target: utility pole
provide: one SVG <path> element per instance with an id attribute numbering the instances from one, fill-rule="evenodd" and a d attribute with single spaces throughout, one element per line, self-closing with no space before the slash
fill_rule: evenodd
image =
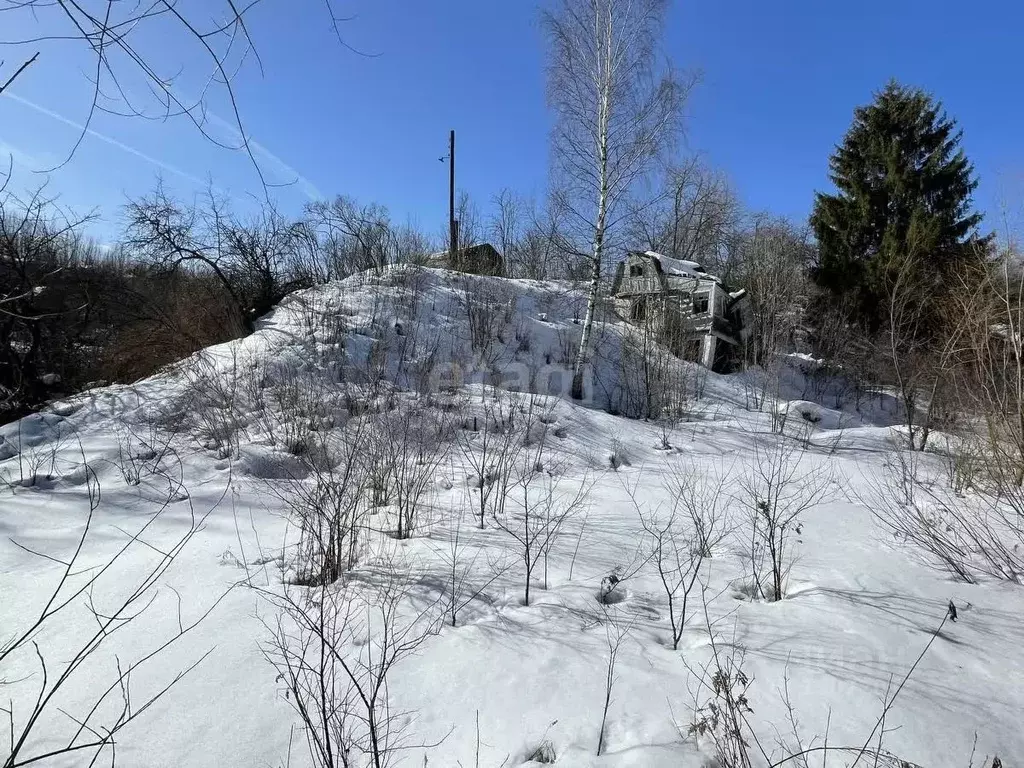
<path id="1" fill-rule="evenodd" d="M 449 229 L 450 242 L 449 247 L 450 266 L 454 267 L 457 259 L 458 247 L 459 226 L 455 216 L 455 131 L 451 129 L 450 134 L 449 158 L 450 206 Z"/>

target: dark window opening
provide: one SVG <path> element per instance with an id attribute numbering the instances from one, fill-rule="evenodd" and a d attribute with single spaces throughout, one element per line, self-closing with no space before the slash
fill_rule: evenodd
<path id="1" fill-rule="evenodd" d="M 694 314 L 700 314 L 707 313 L 709 309 L 709 302 L 707 294 L 693 297 L 693 310 Z"/>
<path id="2" fill-rule="evenodd" d="M 647 313 L 647 302 L 645 298 L 639 298 L 631 305 L 631 319 L 635 321 L 641 321 L 646 319 Z"/>
<path id="3" fill-rule="evenodd" d="M 632 265 L 630 268 L 630 277 L 643 277 L 643 265 Z"/>
<path id="4" fill-rule="evenodd" d="M 719 340 L 716 345 L 713 363 L 712 370 L 719 373 L 729 373 L 735 370 L 737 353 L 737 349 L 731 344 Z"/>

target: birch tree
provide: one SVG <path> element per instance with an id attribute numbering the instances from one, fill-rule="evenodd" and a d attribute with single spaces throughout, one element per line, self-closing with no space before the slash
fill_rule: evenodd
<path id="1" fill-rule="evenodd" d="M 549 103 L 557 117 L 553 140 L 554 169 L 559 196 L 576 228 L 591 239 L 589 292 L 583 331 L 574 364 L 572 397 L 583 398 L 583 375 L 587 362 L 608 234 L 619 220 L 621 204 L 632 188 L 676 137 L 685 90 L 670 70 L 660 71 L 656 64 L 656 48 L 663 25 L 668 0 L 555 0 L 552 9 L 542 14 L 549 47 L 548 75 Z"/>

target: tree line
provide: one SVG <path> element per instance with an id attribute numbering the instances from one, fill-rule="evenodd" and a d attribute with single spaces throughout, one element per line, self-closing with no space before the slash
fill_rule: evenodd
<path id="1" fill-rule="evenodd" d="M 395 220 L 386 207 L 345 196 L 311 203 L 298 216 L 288 216 L 269 202 L 242 212 L 213 193 L 186 203 L 160 183 L 152 192 L 125 203 L 121 233 L 113 243 L 100 244 L 89 236 L 93 218 L 73 215 L 41 190 L 25 198 L 6 190 L 0 193 L 0 422 L 18 417 L 54 397 L 72 393 L 97 382 L 132 382 L 199 349 L 250 333 L 258 320 L 291 292 L 395 264 L 420 263 L 447 249 L 446 232 L 432 233 Z M 706 254 L 710 265 L 741 281 L 745 254 L 772 232 L 789 242 L 807 239 L 788 223 L 745 214 L 723 176 L 696 157 L 674 171 L 671 203 L 633 211 L 619 241 L 675 254 Z M 565 208 L 555 200 L 539 203 L 505 189 L 483 207 L 464 193 L 457 207 L 463 243 L 492 242 L 504 256 L 507 274 L 515 278 L 585 280 L 589 256 L 581 249 Z"/>

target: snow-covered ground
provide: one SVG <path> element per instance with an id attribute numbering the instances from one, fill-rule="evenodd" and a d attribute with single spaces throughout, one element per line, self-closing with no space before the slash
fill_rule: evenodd
<path id="1" fill-rule="evenodd" d="M 1024 590 L 1005 582 L 958 583 L 879 528 L 866 504 L 883 483 L 894 433 L 892 404 L 882 398 L 855 407 L 841 395 L 792 384 L 778 403 L 750 373 L 724 377 L 671 363 L 702 395 L 668 426 L 607 413 L 628 410 L 628 331 L 618 322 L 602 324 L 586 404 L 568 401 L 562 370 L 577 338 L 581 299 L 566 286 L 411 269 L 355 278 L 292 297 L 248 338 L 221 346 L 143 382 L 91 391 L 0 429 L 0 645 L 24 634 L 44 609 L 94 510 L 81 552 L 57 602 L 91 584 L 0 665 L 0 702 L 11 702 L 15 732 L 19 734 L 41 688 L 49 691 L 65 670 L 74 670 L 47 706 L 20 759 L 49 752 L 67 742 L 100 694 L 131 664 L 132 714 L 186 670 L 170 689 L 117 734 L 116 761 L 125 766 L 308 766 L 305 735 L 280 671 L 269 662 L 283 594 L 296 597 L 295 528 L 289 510 L 311 441 L 382 398 L 457 420 L 452 447 L 436 462 L 413 537 L 389 537 L 389 510 L 376 510 L 348 583 L 379 585 L 383 562 L 402 576 L 404 617 L 443 609 L 449 596 L 453 529 L 459 528 L 464 604 L 455 623 L 425 636 L 388 676 L 387 697 L 407 747 L 391 755 L 393 766 L 516 766 L 547 750 L 563 766 L 701 766 L 714 755 L 710 739 L 688 733 L 709 695 L 700 678 L 716 654 L 743 666 L 756 765 L 811 745 L 860 746 L 884 729 L 884 749 L 920 766 L 967 765 L 998 753 L 1006 763 L 1024 753 Z M 479 449 L 493 401 L 496 383 L 547 393 L 534 399 L 543 450 L 543 477 L 559 499 L 587 498 L 564 520 L 535 573 L 530 605 L 524 605 L 521 548 L 488 517 L 484 530 L 474 527 L 479 494 L 465 450 Z M 678 648 L 673 650 L 668 602 L 642 521 L 666 520 L 678 487 L 695 480 L 716 493 L 722 536 L 702 562 Z M 793 560 L 781 602 L 752 599 L 749 532 L 750 486 L 771 461 L 790 462 L 794 484 L 817 496 L 792 527 Z M 156 568 L 159 577 L 122 618 L 103 622 Z M 618 641 L 602 756 L 596 756 L 611 652 Z M 115 689 L 90 723 L 113 722 L 123 702 Z M 75 656 L 100 626 L 110 634 L 79 664 Z M 84 750 L 36 764 L 88 765 Z M 927 645 L 927 650 L 876 730 L 880 715 Z M 9 753 L 7 714 L 0 721 L 0 759 Z M 609 600 L 599 599 L 611 575 L 621 579 Z M 939 476 L 942 457 L 929 454 L 921 460 Z M 827 764 L 850 765 L 855 757 L 835 752 Z M 952 599 L 959 613 L 936 633 Z M 356 641 L 373 648 L 372 629 Z M 124 547 L 113 568 L 98 570 Z"/>

